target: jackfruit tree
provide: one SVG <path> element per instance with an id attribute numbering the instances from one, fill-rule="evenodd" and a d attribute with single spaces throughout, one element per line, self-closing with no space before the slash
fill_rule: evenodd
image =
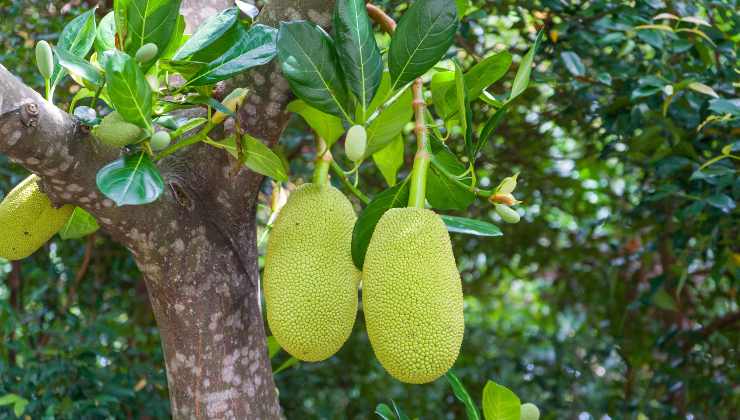
<path id="1" fill-rule="evenodd" d="M 42 97 L 0 65 L 0 151 L 34 174 L 0 203 L 0 220 L 7 235 L 0 244 L 0 258 L 20 259 L 35 251 L 66 224 L 82 223 L 72 212 L 94 218 L 104 232 L 129 249 L 144 276 L 163 341 L 173 418 L 280 418 L 269 355 L 281 347 L 297 361 L 321 362 L 339 352 L 353 329 L 359 312 L 364 318 L 371 347 L 388 374 L 402 382 L 422 384 L 437 380 L 453 368 L 465 336 L 462 287 L 449 232 L 498 237 L 503 231 L 491 222 L 443 214 L 476 205 L 491 209 L 491 216 L 507 224 L 521 221 L 514 194 L 518 173 L 502 179 L 496 188 L 478 177 L 477 165 L 487 157 L 481 151 L 528 85 L 541 33 L 532 36 L 530 49 L 509 77 L 513 57 L 505 48 L 480 60 L 460 60 L 454 41 L 468 1 L 416 0 L 402 13 L 398 24 L 378 6 L 359 0 L 273 0 L 260 10 L 246 2 L 178 0 L 116 0 L 99 21 L 93 9 L 72 20 L 53 44 L 38 42 L 37 65 L 44 82 Z M 315 161 L 311 179 L 302 174 L 289 175 L 290 157 L 283 154 L 279 140 L 288 121 L 302 121 L 309 129 Z M 363 181 L 370 166 L 378 170 L 388 188 L 369 197 Z M 69 104 L 54 104 L 55 93 L 68 75 L 79 86 Z M 268 197 L 269 229 L 259 239 L 255 228 L 260 197 Z M 473 129 L 471 102 L 485 103 L 488 121 L 480 132 Z M 267 237 L 263 280 L 259 276 L 258 240 Z M 506 93 L 493 95 L 486 88 L 506 79 Z M 521 406 L 532 418 L 532 404 Z"/>

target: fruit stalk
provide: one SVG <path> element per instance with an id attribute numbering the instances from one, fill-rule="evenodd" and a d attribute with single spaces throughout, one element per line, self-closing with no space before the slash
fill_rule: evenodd
<path id="1" fill-rule="evenodd" d="M 319 185 L 324 186 L 328 184 L 328 175 L 331 165 L 333 159 L 332 155 L 325 142 L 321 137 L 317 136 L 317 145 L 316 143 L 317 157 L 315 163 L 315 168 L 313 176 L 313 183 Z"/>
<path id="2" fill-rule="evenodd" d="M 427 177 L 430 161 L 430 155 L 428 149 L 428 134 L 425 122 L 425 102 L 423 96 L 423 79 L 417 78 L 412 87 L 413 95 L 413 105 L 415 113 L 415 132 L 417 140 L 417 152 L 415 156 L 411 177 L 410 195 L 409 200 L 408 207 L 424 208 L 426 191 Z"/>

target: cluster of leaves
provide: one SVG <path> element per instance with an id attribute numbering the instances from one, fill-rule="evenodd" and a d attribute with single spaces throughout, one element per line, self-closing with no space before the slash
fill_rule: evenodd
<path id="1" fill-rule="evenodd" d="M 142 141 L 129 147 L 125 155 L 101 169 L 97 176 L 97 184 L 101 191 L 118 205 L 139 205 L 154 202 L 163 191 L 164 183 L 155 162 L 186 144 L 181 141 L 155 155 L 148 140 L 156 131 L 167 131 L 174 140 L 183 140 L 200 126 L 204 127 L 195 139 L 208 141 L 207 134 L 219 122 L 218 113 L 233 115 L 234 109 L 211 98 L 215 84 L 270 61 L 275 55 L 276 29 L 251 22 L 255 15 L 245 15 L 238 7 L 232 7 L 209 19 L 190 37 L 184 35 L 185 21 L 179 13 L 180 1 L 119 0 L 114 2 L 114 9 L 97 23 L 94 9 L 82 14 L 66 24 L 54 49 L 54 69 L 50 79 L 49 100 L 64 75 L 69 74 L 81 87 L 71 101 L 70 111 L 85 124 L 96 127 L 100 122 L 99 100 L 104 103 L 103 111 L 113 108 L 127 122 L 143 129 Z M 249 147 L 251 157 L 232 146 L 243 142 L 227 139 L 223 144 L 214 142 L 216 147 L 237 152 L 243 163 L 252 169 L 280 179 L 281 162 L 271 151 L 254 140 L 247 138 L 245 148 Z M 177 118 L 177 110 L 204 106 L 208 108 L 208 118 Z M 91 98 L 90 106 L 79 106 L 79 102 Z M 181 83 L 171 83 L 178 74 L 185 80 Z M 266 158 L 269 165 L 262 163 Z"/>

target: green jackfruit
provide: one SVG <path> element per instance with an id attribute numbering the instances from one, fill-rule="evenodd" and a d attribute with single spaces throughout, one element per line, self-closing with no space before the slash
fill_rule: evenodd
<path id="1" fill-rule="evenodd" d="M 352 232 L 356 219 L 353 207 L 347 198 L 335 187 L 306 184 L 294 191 L 280 212 L 271 231 L 266 256 L 264 274 L 264 291 L 268 324 L 279 344 L 289 353 L 298 359 L 312 362 L 324 360 L 336 353 L 351 334 L 357 311 L 360 273 L 354 266 L 351 255 Z"/>
<path id="2" fill-rule="evenodd" d="M 60 208 L 54 208 L 48 197 L 40 189 L 38 183 L 39 178 L 35 175 L 31 175 L 9 192 L 0 205 L 0 225 L 3 233 L 0 237 L 0 257 L 10 260 L 18 260 L 28 257 L 36 251 L 64 226 L 74 210 L 74 206 L 66 205 Z"/>
<path id="3" fill-rule="evenodd" d="M 444 374 L 454 363 L 458 356 L 464 333 L 463 298 L 460 275 L 457 269 L 447 229 L 439 216 L 430 210 L 415 208 L 395 208 L 386 212 L 379 221 L 371 238 L 364 263 L 362 282 L 363 310 L 370 342 L 378 360 L 391 375 L 403 382 L 418 384 L 430 382 Z"/>
<path id="4" fill-rule="evenodd" d="M 137 142 L 143 139 L 145 135 L 145 131 L 135 124 L 125 121 L 118 112 L 114 111 L 105 116 L 99 125 L 93 129 L 93 135 L 104 144 L 113 147 L 123 147 Z"/>

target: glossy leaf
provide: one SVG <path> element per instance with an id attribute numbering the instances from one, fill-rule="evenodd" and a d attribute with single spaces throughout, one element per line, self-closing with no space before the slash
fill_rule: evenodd
<path id="1" fill-rule="evenodd" d="M 413 115 L 412 101 L 414 96 L 409 88 L 405 92 L 392 103 L 380 112 L 376 118 L 372 120 L 367 128 L 368 141 L 366 155 L 369 156 L 382 149 L 402 133 L 404 127 L 411 119 Z"/>
<path id="2" fill-rule="evenodd" d="M 117 206 L 147 204 L 156 201 L 163 191 L 164 183 L 158 169 L 146 153 L 142 152 L 136 154 L 124 156 L 114 161 L 100 169 L 97 175 L 96 182 L 99 189 L 104 195 L 114 201 Z"/>
<path id="3" fill-rule="evenodd" d="M 95 48 L 99 53 L 109 50 L 115 49 L 115 37 L 116 33 L 114 12 L 110 12 L 105 15 L 98 25 L 94 42 Z"/>
<path id="4" fill-rule="evenodd" d="M 235 6 L 222 11 L 216 15 L 209 17 L 196 31 L 177 51 L 172 60 L 179 61 L 185 60 L 206 63 L 210 62 L 216 59 L 232 47 L 238 41 L 239 35 L 244 32 L 239 30 L 238 18 L 239 10 Z"/>
<path id="5" fill-rule="evenodd" d="M 322 111 L 351 121 L 352 107 L 331 38 L 319 27 L 314 24 L 304 21 L 281 23 L 277 42 L 278 52 L 283 74 L 288 81 L 295 95 L 310 105 Z"/>
<path id="6" fill-rule="evenodd" d="M 420 76 L 433 67 L 443 56 L 452 44 L 458 26 L 457 9 L 454 2 L 447 0 L 416 0 L 402 17 L 392 37 L 389 52 L 389 66 L 392 82 L 393 90 L 403 86 Z"/>
<path id="7" fill-rule="evenodd" d="M 55 48 L 54 51 L 61 66 L 69 72 L 75 74 L 94 85 L 102 86 L 103 76 L 100 71 L 85 60 L 61 48 Z"/>
<path id="8" fill-rule="evenodd" d="M 471 101 L 479 97 L 484 90 L 501 79 L 507 72 L 511 66 L 512 62 L 512 56 L 508 51 L 503 51 L 487 57 L 475 65 L 466 72 L 464 77 L 468 96 Z"/>
<path id="9" fill-rule="evenodd" d="M 181 124 L 178 124 L 176 128 L 172 131 L 171 136 L 172 138 L 176 138 L 180 136 L 205 124 L 208 120 L 202 117 L 197 117 L 189 120 L 185 121 Z"/>
<path id="10" fill-rule="evenodd" d="M 452 389 L 455 396 L 458 400 L 464 404 L 468 420 L 480 420 L 480 415 L 476 406 L 469 394 L 457 376 L 452 371 L 448 371 L 445 376 Z"/>
<path id="11" fill-rule="evenodd" d="M 396 183 L 396 179 L 398 171 L 403 165 L 404 161 L 404 142 L 403 138 L 400 134 L 385 147 L 372 155 L 374 161 L 379 170 L 389 186 L 393 187 Z"/>
<path id="12" fill-rule="evenodd" d="M 253 67 L 265 64 L 272 60 L 276 54 L 276 46 L 277 30 L 268 26 L 256 24 L 237 41 L 235 45 L 220 57 L 207 65 L 187 82 L 188 85 L 198 86 L 214 84 L 220 81 L 229 79 Z"/>
<path id="13" fill-rule="evenodd" d="M 59 231 L 59 235 L 63 240 L 76 239 L 82 238 L 95 232 L 99 229 L 99 225 L 94 217 L 82 208 L 76 207 L 64 227 Z"/>
<path id="14" fill-rule="evenodd" d="M 125 53 L 114 51 L 109 51 L 104 54 L 104 63 L 106 74 L 107 89 L 114 108 L 122 115 L 124 119 L 143 128 L 149 128 L 152 109 L 152 94 L 151 89 L 135 60 Z"/>
<path id="15" fill-rule="evenodd" d="M 509 99 L 511 101 L 517 97 L 528 87 L 535 55 L 543 36 L 543 32 L 541 30 L 537 35 L 535 41 L 532 46 L 523 58 L 519 64 L 519 67 L 512 86 L 512 90 Z"/>
<path id="16" fill-rule="evenodd" d="M 380 219 L 386 211 L 392 208 L 396 208 L 405 207 L 408 202 L 410 190 L 410 185 L 408 181 L 406 181 L 386 190 L 375 196 L 365 209 L 361 212 L 353 229 L 352 247 L 352 256 L 355 266 L 360 270 L 362 270 L 368 246 L 375 228 Z"/>
<path id="17" fill-rule="evenodd" d="M 585 66 L 582 61 L 580 57 L 575 53 L 571 51 L 565 51 L 560 54 L 564 64 L 568 71 L 574 76 L 584 76 L 586 72 Z"/>
<path id="18" fill-rule="evenodd" d="M 496 225 L 486 222 L 467 218 L 444 215 L 441 216 L 450 232 L 486 237 L 502 236 L 503 234 L 501 230 Z"/>
<path id="19" fill-rule="evenodd" d="M 242 154 L 242 163 L 248 168 L 255 172 L 272 178 L 280 182 L 288 181 L 288 174 L 282 159 L 261 141 L 247 134 L 245 134 L 242 140 L 243 153 Z M 237 146 L 234 137 L 232 136 L 223 141 L 218 143 L 214 143 L 214 146 L 221 147 L 230 153 L 233 157 L 238 158 Z"/>
<path id="20" fill-rule="evenodd" d="M 465 80 L 462 70 L 459 65 L 455 62 L 455 87 L 457 110 L 457 118 L 463 133 L 464 143 L 468 158 L 472 163 L 475 159 L 474 150 L 475 148 L 472 137 L 472 111 L 470 107 Z"/>
<path id="21" fill-rule="evenodd" d="M 432 95 L 432 100 L 437 114 L 444 118 L 454 115 L 457 111 L 456 101 L 455 78 L 455 71 L 441 71 L 434 74 L 431 81 L 430 88 Z"/>
<path id="22" fill-rule="evenodd" d="M 486 123 L 480 134 L 478 141 L 476 142 L 475 155 L 477 155 L 485 146 L 495 131 L 503 120 L 503 118 L 508 110 L 508 103 L 506 103 L 493 114 Z"/>
<path id="23" fill-rule="evenodd" d="M 475 200 L 475 194 L 453 182 L 445 173 L 458 177 L 466 172 L 467 167 L 459 161 L 455 154 L 453 153 L 442 143 L 438 139 L 431 137 L 430 142 L 433 164 L 430 169 L 427 182 L 427 199 L 432 207 L 439 210 L 463 210 L 470 206 Z M 458 179 L 459 181 L 468 186 L 471 182 L 471 177 L 467 175 Z"/>
<path id="24" fill-rule="evenodd" d="M 299 99 L 289 103 L 287 107 L 287 111 L 299 114 L 306 122 L 327 144 L 330 147 L 344 134 L 345 130 L 341 119 L 333 115 L 327 114 L 317 109 L 310 106 L 303 101 Z"/>
<path id="25" fill-rule="evenodd" d="M 183 42 L 183 38 L 185 37 L 184 30 L 185 32 L 186 24 L 185 19 L 183 15 L 179 15 L 171 38 L 167 47 L 160 55 L 159 58 L 161 60 L 167 59 L 171 59 L 174 55 Z"/>
<path id="26" fill-rule="evenodd" d="M 373 32 L 371 23 L 368 17 L 364 0 L 337 0 L 334 10 L 333 25 L 334 38 L 336 43 L 335 47 L 339 56 L 339 61 L 350 89 L 357 99 L 361 108 L 365 110 L 371 102 L 380 84 L 383 73 L 383 62 Z"/>
<path id="27" fill-rule="evenodd" d="M 482 403 L 485 420 L 519 420 L 521 415 L 521 403 L 518 397 L 509 389 L 494 382 L 489 380 L 486 384 L 483 390 L 483 394 Z"/>
<path id="28" fill-rule="evenodd" d="M 125 42 L 125 51 L 133 56 L 139 48 L 146 44 L 152 43 L 158 46 L 158 52 L 152 62 L 165 51 L 177 25 L 181 0 L 128 0 L 127 11 L 127 32 Z"/>
<path id="29" fill-rule="evenodd" d="M 378 404 L 375 410 L 375 414 L 379 417 L 384 420 L 393 420 L 397 419 L 391 408 L 387 405 L 383 403 L 379 404 Z"/>
<path id="30" fill-rule="evenodd" d="M 90 10 L 80 15 L 68 23 L 63 29 L 56 47 L 67 51 L 73 55 L 82 58 L 86 56 L 92 47 L 96 36 L 96 24 L 94 10 Z M 65 71 L 55 59 L 54 73 L 51 78 L 52 91 L 65 75 Z"/>

